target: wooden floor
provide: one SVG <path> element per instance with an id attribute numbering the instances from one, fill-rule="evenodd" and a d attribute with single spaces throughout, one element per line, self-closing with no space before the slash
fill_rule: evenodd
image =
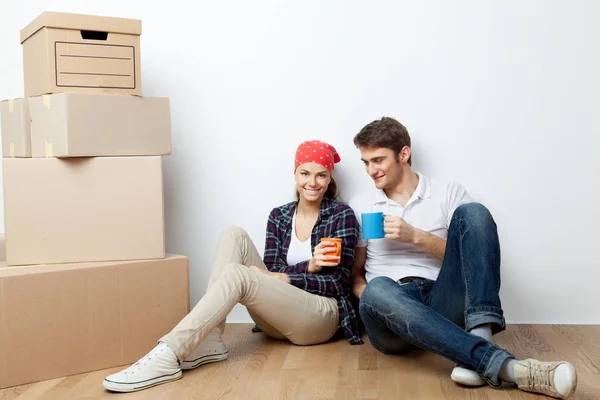
<path id="1" fill-rule="evenodd" d="M 139 392 L 124 394 L 116 394 L 105 391 L 101 383 L 104 376 L 122 369 L 117 368 L 0 390 L 0 400 L 65 399 L 125 399 L 129 400 L 156 399 L 355 399 L 550 399 L 549 397 L 529 394 L 508 385 L 497 390 L 490 387 L 468 389 L 455 385 L 449 377 L 453 364 L 440 357 L 417 350 L 403 357 L 382 355 L 367 342 L 361 346 L 351 346 L 343 340 L 323 345 L 300 347 L 266 338 L 262 333 L 250 333 L 251 325 L 238 325 L 228 325 L 224 339 L 230 351 L 230 358 L 224 362 L 207 365 L 184 373 L 183 379 Z M 521 358 L 530 357 L 548 360 L 567 359 L 577 367 L 579 384 L 575 399 L 600 399 L 600 326 L 528 325 L 513 325 L 495 337 L 498 343 Z"/>

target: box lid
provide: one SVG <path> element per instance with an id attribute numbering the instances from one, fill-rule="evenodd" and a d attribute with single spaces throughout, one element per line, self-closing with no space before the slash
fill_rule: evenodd
<path id="1" fill-rule="evenodd" d="M 70 13 L 45 11 L 24 28 L 20 31 L 20 39 L 22 43 L 39 30 L 45 27 L 79 30 L 86 30 L 137 35 L 141 35 L 141 20 L 135 19 L 111 17 Z"/>

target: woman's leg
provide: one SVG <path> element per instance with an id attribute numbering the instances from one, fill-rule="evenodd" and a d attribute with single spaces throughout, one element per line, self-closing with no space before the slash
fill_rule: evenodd
<path id="1" fill-rule="evenodd" d="M 236 304 L 241 303 L 294 343 L 299 344 L 312 344 L 326 341 L 334 335 L 339 325 L 337 302 L 333 299 L 316 296 L 288 284 L 265 273 L 253 270 L 244 265 L 231 263 L 219 268 L 215 273 L 208 291 L 188 315 L 167 335 L 160 340 L 160 344 L 151 352 L 128 369 L 107 377 L 104 382 L 105 388 L 116 391 L 134 391 L 182 377 L 178 360 L 184 360 L 212 332 L 224 323 L 226 317 Z M 233 246 L 234 250 L 242 248 L 239 254 L 246 255 L 247 249 L 242 245 L 247 241 L 241 240 L 242 246 Z"/>
<path id="2" fill-rule="evenodd" d="M 335 334 L 339 325 L 339 319 L 336 300 L 314 295 L 292 286 L 266 274 L 252 270 L 241 264 L 228 264 L 214 281 L 205 295 L 194 308 L 176 327 L 173 332 L 161 340 L 169 346 L 181 360 L 199 345 L 211 331 L 221 325 L 234 306 L 239 303 L 245 306 L 261 319 L 294 343 L 299 344 L 310 344 L 325 341 Z"/>
<path id="3" fill-rule="evenodd" d="M 208 285 L 209 290 L 213 284 L 221 275 L 225 268 L 229 264 L 239 264 L 248 267 L 255 266 L 261 269 L 268 270 L 267 269 L 253 242 L 247 232 L 242 228 L 236 226 L 232 226 L 224 230 L 220 236 L 215 258 L 213 263 L 212 270 Z M 216 339 L 222 336 L 225 325 L 224 319 L 215 329 L 211 336 Z"/>

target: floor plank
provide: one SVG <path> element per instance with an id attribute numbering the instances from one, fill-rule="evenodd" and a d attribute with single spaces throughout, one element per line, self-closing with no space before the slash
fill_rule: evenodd
<path id="1" fill-rule="evenodd" d="M 384 355 L 373 348 L 366 338 L 364 346 L 351 346 L 343 339 L 317 346 L 295 346 L 283 341 L 270 339 L 261 333 L 251 333 L 252 324 L 233 324 L 227 326 L 224 340 L 229 350 L 229 359 L 223 362 L 207 365 L 192 371 L 186 371 L 180 380 L 136 393 L 118 394 L 105 391 L 101 384 L 103 377 L 121 369 L 120 367 L 0 390 L 0 400 L 47 400 L 118 399 L 137 400 L 180 399 L 284 400 L 289 399 L 349 400 L 372 399 L 519 400 L 548 398 L 523 392 L 507 384 L 498 389 L 487 387 L 473 389 L 457 386 L 449 377 L 453 364 L 439 356 L 421 351 L 414 351 L 402 356 Z M 578 370 L 579 389 L 573 399 L 584 400 L 600 399 L 600 326 L 584 325 L 509 325 L 506 331 L 495 336 L 495 342 L 520 358 L 536 358 L 548 360 L 568 359 Z"/>

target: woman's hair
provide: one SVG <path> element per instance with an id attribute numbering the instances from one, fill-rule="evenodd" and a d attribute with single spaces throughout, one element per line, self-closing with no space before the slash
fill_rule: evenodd
<path id="1" fill-rule="evenodd" d="M 325 193 L 324 196 L 325 197 L 332 199 L 337 199 L 339 195 L 339 190 L 336 182 L 333 177 L 334 176 L 331 176 L 331 180 Z M 299 199 L 299 193 L 296 189 L 296 199 Z"/>

